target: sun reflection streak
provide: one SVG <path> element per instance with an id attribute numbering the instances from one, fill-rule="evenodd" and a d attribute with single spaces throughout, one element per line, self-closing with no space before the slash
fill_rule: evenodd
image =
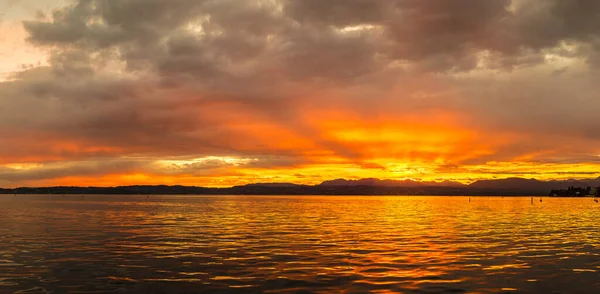
<path id="1" fill-rule="evenodd" d="M 500 198 L 478 197 L 472 202 L 463 197 L 295 197 L 282 196 L 256 197 L 131 196 L 124 198 L 109 196 L 89 196 L 83 200 L 76 196 L 30 196 L 28 209 L 23 210 L 15 197 L 0 198 L 5 226 L 19 225 L 19 234 L 9 248 L 0 246 L 1 252 L 12 252 L 11 258 L 0 259 L 0 265 L 14 277 L 36 269 L 35 275 L 63 278 L 56 268 L 92 269 L 69 272 L 70 282 L 75 277 L 88 281 L 97 281 L 104 287 L 137 287 L 143 291 L 167 282 L 174 287 L 201 286 L 208 290 L 239 288 L 264 292 L 286 289 L 296 291 L 320 289 L 324 292 L 389 292 L 436 291 L 487 293 L 511 289 L 518 291 L 563 289 L 558 280 L 586 281 L 600 269 L 593 259 L 599 246 L 594 225 L 595 203 L 578 199 L 552 199 L 532 206 L 527 198 Z M 96 289 L 95 283 L 88 283 L 86 289 Z M 52 265 L 48 267 L 34 266 L 40 262 Z"/>

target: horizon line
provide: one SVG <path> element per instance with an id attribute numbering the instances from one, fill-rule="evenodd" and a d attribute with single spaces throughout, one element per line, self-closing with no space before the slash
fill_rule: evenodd
<path id="1" fill-rule="evenodd" d="M 351 182 L 356 182 L 364 180 L 403 182 L 412 182 L 417 184 L 421 183 L 426 184 L 441 184 L 447 182 L 465 187 L 468 187 L 475 183 L 483 181 L 521 180 L 537 181 L 542 183 L 580 181 L 591 180 L 600 180 L 600 177 L 586 178 L 552 179 L 545 180 L 533 178 L 511 177 L 506 178 L 486 179 L 478 179 L 466 184 L 455 180 L 427 181 L 420 179 L 391 179 L 369 178 L 351 179 L 341 178 L 337 178 L 329 180 L 324 180 L 316 184 L 302 184 L 290 182 L 259 182 L 240 184 L 229 186 L 209 186 L 193 185 L 171 184 L 137 184 L 110 186 L 73 186 L 67 185 L 45 186 L 21 186 L 12 188 L 0 187 L 3 190 L 28 189 L 57 188 L 108 188 L 131 187 L 157 187 L 161 186 L 170 187 L 207 188 L 208 189 L 230 189 L 236 187 L 270 185 L 284 185 L 297 186 L 314 187 L 321 186 L 328 182 L 338 181 L 341 180 Z M 448 187 L 457 188 L 453 186 L 430 186 L 424 185 L 420 187 Z M 356 186 L 361 186 L 384 187 L 386 186 L 374 185 L 353 185 Z M 387 186 L 390 187 L 404 187 L 409 188 L 406 186 L 399 185 L 397 186 Z M 332 186 L 344 187 L 344 185 L 334 185 Z"/>

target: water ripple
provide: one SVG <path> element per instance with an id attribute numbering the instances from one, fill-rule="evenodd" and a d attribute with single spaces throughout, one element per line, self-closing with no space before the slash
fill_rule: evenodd
<path id="1" fill-rule="evenodd" d="M 270 197 L 86 196 L 83 201 L 80 196 L 33 195 L 29 196 L 0 196 L 0 292 L 29 293 L 195 293 L 199 292 L 234 293 L 329 293 L 334 292 L 367 293 L 593 293 L 600 288 L 600 234 L 597 217 L 600 206 L 589 199 L 545 199 L 543 203 L 530 204 L 529 198 L 511 198 L 473 197 L 471 203 L 464 197 Z"/>

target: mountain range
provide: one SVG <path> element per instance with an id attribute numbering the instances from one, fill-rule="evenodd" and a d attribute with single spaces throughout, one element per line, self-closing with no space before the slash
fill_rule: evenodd
<path id="1" fill-rule="evenodd" d="M 0 189 L 0 194 L 176 194 L 219 195 L 236 194 L 249 195 L 488 195 L 492 196 L 497 195 L 547 195 L 552 189 L 565 189 L 571 186 L 580 187 L 600 187 L 600 177 L 594 179 L 574 180 L 576 179 L 543 181 L 533 179 L 513 178 L 501 179 L 479 180 L 469 184 L 465 184 L 451 181 L 435 182 L 408 180 L 385 180 L 370 178 L 355 180 L 341 179 L 329 180 L 316 185 L 302 185 L 290 183 L 259 183 L 223 188 L 215 188 L 188 186 L 145 185 L 109 187 L 25 187 L 10 189 Z"/>

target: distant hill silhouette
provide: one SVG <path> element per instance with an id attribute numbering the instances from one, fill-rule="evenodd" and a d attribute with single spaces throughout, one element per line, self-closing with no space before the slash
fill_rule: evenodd
<path id="1" fill-rule="evenodd" d="M 383 180 L 372 178 L 356 180 L 336 179 L 323 182 L 317 185 L 301 185 L 290 183 L 257 183 L 226 188 L 213 188 L 188 186 L 144 185 L 109 187 L 74 187 L 70 186 L 52 187 L 26 187 L 11 189 L 0 189 L 0 194 L 122 194 L 129 195 L 134 194 L 195 195 L 487 195 L 491 196 L 496 195 L 547 195 L 552 189 L 565 189 L 571 186 L 580 187 L 600 187 L 600 178 L 595 179 L 554 181 L 541 181 L 534 179 L 513 178 L 503 179 L 480 180 L 467 185 L 450 181 L 436 182 L 405 180 Z"/>
<path id="2" fill-rule="evenodd" d="M 543 190 L 548 191 L 554 189 L 564 189 L 570 186 L 595 187 L 600 185 L 600 177 L 595 179 L 577 180 L 569 179 L 571 180 L 558 181 L 554 180 L 550 181 L 542 181 L 534 179 L 513 178 L 503 179 L 481 180 L 475 182 L 469 185 L 470 188 L 486 189 L 519 189 L 527 191 L 539 191 Z"/>
<path id="3" fill-rule="evenodd" d="M 534 179 L 512 178 L 506 179 L 480 180 L 472 183 L 468 186 L 473 188 L 496 189 L 513 189 L 536 190 L 540 190 L 547 189 L 547 186 L 552 184 Z"/>
<path id="4" fill-rule="evenodd" d="M 412 180 L 384 180 L 373 178 L 365 178 L 363 179 L 355 180 L 337 179 L 323 182 L 319 185 L 324 186 L 367 186 L 390 187 L 427 187 L 425 186 L 434 187 L 461 187 L 465 186 L 462 183 L 449 181 L 439 182 L 416 181 Z"/>
<path id="5" fill-rule="evenodd" d="M 254 183 L 250 184 L 234 186 L 234 188 L 237 187 L 291 187 L 306 186 L 308 185 L 303 185 L 291 183 Z"/>

